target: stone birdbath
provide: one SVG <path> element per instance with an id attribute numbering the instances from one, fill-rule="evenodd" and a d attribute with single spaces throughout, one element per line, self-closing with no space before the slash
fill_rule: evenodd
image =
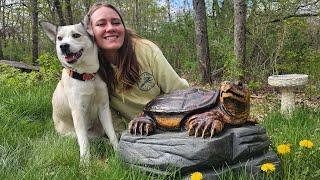
<path id="1" fill-rule="evenodd" d="M 308 81 L 308 75 L 302 74 L 287 74 L 285 75 L 277 75 L 269 76 L 268 79 L 268 84 L 274 87 L 280 88 L 281 90 L 281 112 L 282 114 L 291 115 L 291 114 L 295 107 L 295 99 L 294 88 L 305 85 Z"/>

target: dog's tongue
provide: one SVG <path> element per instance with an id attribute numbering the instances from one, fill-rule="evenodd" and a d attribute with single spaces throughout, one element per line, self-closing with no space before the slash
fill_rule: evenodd
<path id="1" fill-rule="evenodd" d="M 69 54 L 65 56 L 65 58 L 67 62 L 72 61 L 75 59 L 75 54 Z"/>

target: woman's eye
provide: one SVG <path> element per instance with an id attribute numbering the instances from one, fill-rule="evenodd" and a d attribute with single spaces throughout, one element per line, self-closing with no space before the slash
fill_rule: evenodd
<path id="1" fill-rule="evenodd" d="M 77 33 L 75 33 L 71 35 L 73 36 L 71 37 L 75 38 L 79 38 L 81 35 Z"/>
<path id="2" fill-rule="evenodd" d="M 123 24 L 120 22 L 122 21 L 118 19 L 114 19 L 110 22 L 113 24 Z"/>
<path id="3" fill-rule="evenodd" d="M 97 23 L 99 24 L 96 24 L 96 26 L 103 26 L 105 24 L 101 23 Z"/>

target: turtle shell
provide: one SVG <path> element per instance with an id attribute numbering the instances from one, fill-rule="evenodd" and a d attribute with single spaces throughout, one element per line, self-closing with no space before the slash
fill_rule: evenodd
<path id="1" fill-rule="evenodd" d="M 177 90 L 169 94 L 164 94 L 159 96 L 150 102 L 145 106 L 144 111 L 149 113 L 156 114 L 184 114 L 192 112 L 192 111 L 210 107 L 216 104 L 219 91 L 209 91 L 201 89 L 195 88 L 190 88 L 182 90 Z"/>

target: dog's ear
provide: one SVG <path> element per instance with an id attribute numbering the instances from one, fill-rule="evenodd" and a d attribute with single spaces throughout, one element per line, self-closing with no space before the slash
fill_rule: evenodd
<path id="1" fill-rule="evenodd" d="M 58 26 L 55 25 L 45 21 L 41 21 L 43 22 L 40 22 L 40 24 L 43 29 L 49 38 L 49 39 L 55 43 L 55 42 L 57 31 Z"/>
<path id="2" fill-rule="evenodd" d="M 82 23 L 88 33 L 93 37 L 94 36 L 91 25 L 90 21 L 90 17 L 87 13 L 87 15 L 85 15 L 81 23 Z"/>

